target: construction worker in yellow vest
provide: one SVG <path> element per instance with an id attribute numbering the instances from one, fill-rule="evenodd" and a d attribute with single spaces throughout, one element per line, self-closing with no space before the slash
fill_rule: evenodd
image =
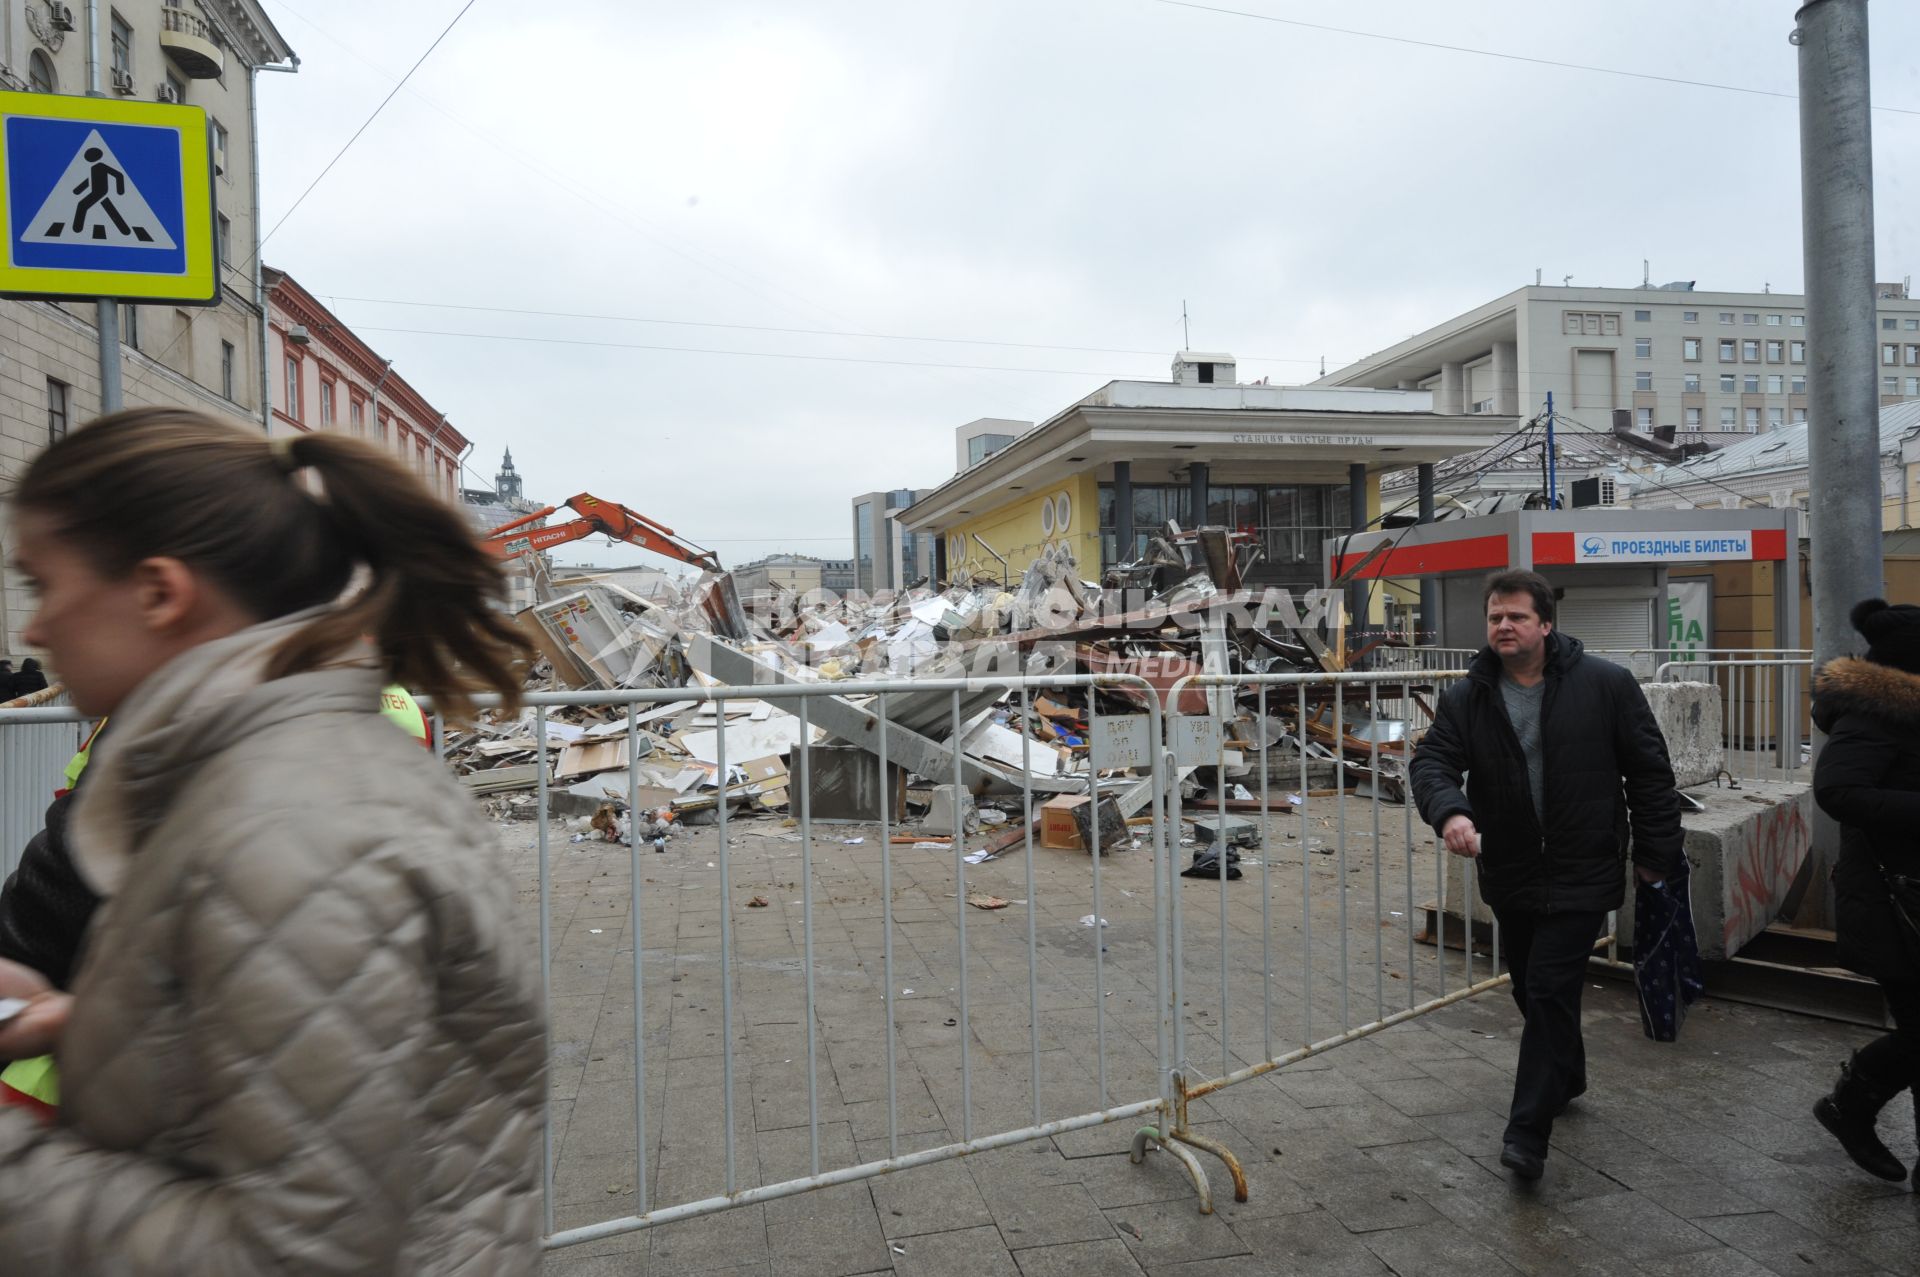
<path id="1" fill-rule="evenodd" d="M 0 1103 L 25 1107 L 51 1122 L 59 1103 L 58 1074 L 53 1056 L 46 1056 L 9 1062 L 0 1073 Z M 382 690 L 381 713 L 428 749 L 433 748 L 431 721 L 407 690 L 396 685 Z M 107 724 L 102 719 L 63 771 L 64 787 L 57 792 L 43 840 L 53 833 L 56 819 L 64 827 L 64 804 L 88 767 L 92 748 Z M 57 925 L 68 922 L 76 913 L 89 915 L 99 901 L 93 897 L 74 908 L 73 893 L 89 891 L 74 874 L 71 882 L 64 883 L 68 896 L 61 917 L 41 920 Z M 61 936 L 63 970 L 45 974 L 63 983 L 85 928 L 83 919 L 70 936 Z M 11 889 L 19 874 L 7 884 Z M 71 875 L 70 866 L 62 866 Z"/>

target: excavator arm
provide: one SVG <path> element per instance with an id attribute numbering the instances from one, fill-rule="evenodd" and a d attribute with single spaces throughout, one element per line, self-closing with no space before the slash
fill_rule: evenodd
<path id="1" fill-rule="evenodd" d="M 570 498 L 565 504 L 580 516 L 567 522 L 545 527 L 530 527 L 561 509 L 551 505 L 491 530 L 481 542 L 496 557 L 505 559 L 546 550 L 594 535 L 604 535 L 716 573 L 723 570 L 716 554 L 678 536 L 674 531 L 626 507 L 583 493 Z"/>

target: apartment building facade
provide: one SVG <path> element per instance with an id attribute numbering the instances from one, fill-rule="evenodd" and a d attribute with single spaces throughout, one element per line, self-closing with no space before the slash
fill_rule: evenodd
<path id="1" fill-rule="evenodd" d="M 359 437 L 391 454 L 448 502 L 459 502 L 461 463 L 472 445 L 387 360 L 360 338 L 312 294 L 285 272 L 267 267 L 270 369 L 273 392 L 267 431 L 274 436 L 319 430 Z"/>
<path id="2" fill-rule="evenodd" d="M 1320 378 L 1318 385 L 1431 390 L 1437 413 L 1531 417 L 1542 412 L 1551 391 L 1559 430 L 1612 432 L 1619 411 L 1637 432 L 1716 447 L 1806 419 L 1810 343 L 1802 295 L 1697 291 L 1691 281 L 1636 288 L 1523 287 Z M 1880 339 L 1880 386 L 1883 405 L 1920 398 L 1920 306 L 1904 283 L 1875 285 Z"/>
<path id="3" fill-rule="evenodd" d="M 264 428 L 265 309 L 255 268 L 258 227 L 257 149 L 252 126 L 261 68 L 292 69 L 298 59 L 257 0 L 116 0 L 98 5 L 102 90 L 110 97 L 187 103 L 208 112 L 222 293 L 217 306 L 120 305 L 120 375 L 124 405 L 180 405 Z M 102 405 L 95 304 L 0 299 L 0 491 L 4 491 L 47 444 L 99 414 Z M 87 5 L 11 0 L 0 9 L 0 84 L 9 90 L 84 95 L 88 87 Z M 19 652 L 18 633 L 30 605 L 10 567 L 0 567 L 0 653 Z M 4 527 L 5 501 L 0 496 L 0 527 Z"/>

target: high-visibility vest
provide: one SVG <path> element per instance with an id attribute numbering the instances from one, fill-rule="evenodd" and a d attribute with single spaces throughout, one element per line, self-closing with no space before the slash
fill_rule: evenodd
<path id="1" fill-rule="evenodd" d="M 0 1103 L 23 1106 L 50 1120 L 59 1103 L 58 1072 L 52 1056 L 13 1061 L 0 1071 Z M 430 719 L 404 688 L 395 685 L 383 689 L 381 695 L 381 713 L 426 747 L 432 748 Z M 89 736 L 81 749 L 68 763 L 63 774 L 66 790 L 72 790 L 89 764 L 91 750 L 106 722 L 103 718 Z"/>
<path id="2" fill-rule="evenodd" d="M 404 688 L 396 684 L 382 689 L 381 698 L 383 715 L 407 732 L 425 747 L 432 748 L 432 741 L 430 720 L 418 704 Z"/>

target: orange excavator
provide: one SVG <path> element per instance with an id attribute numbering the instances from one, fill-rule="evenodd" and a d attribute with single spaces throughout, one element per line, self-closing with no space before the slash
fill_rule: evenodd
<path id="1" fill-rule="evenodd" d="M 549 506 L 493 529 L 482 538 L 482 544 L 496 557 L 505 559 L 546 550 L 599 533 L 716 573 L 723 571 L 716 554 L 678 536 L 674 531 L 624 506 L 583 493 L 569 498 L 565 504 L 580 516 L 567 522 L 544 527 L 527 526 L 556 513 L 561 507 Z"/>

